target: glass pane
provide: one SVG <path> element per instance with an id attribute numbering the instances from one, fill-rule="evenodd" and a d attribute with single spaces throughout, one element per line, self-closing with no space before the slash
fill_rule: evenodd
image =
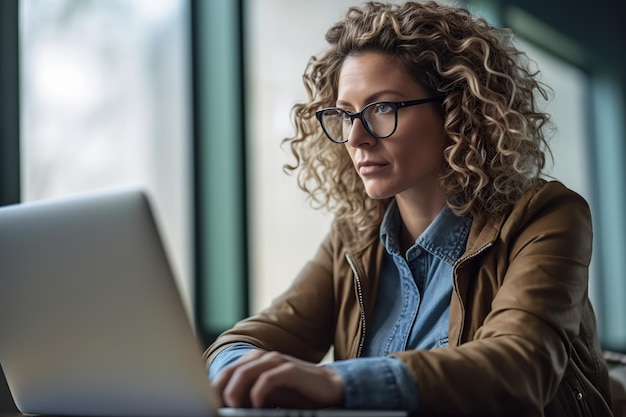
<path id="1" fill-rule="evenodd" d="M 43 1 L 23 0 L 20 4 L 21 71 L 22 180 L 23 200 L 29 201 L 105 188 L 131 185 L 144 187 L 152 195 L 157 217 L 187 302 L 191 301 L 191 194 L 189 74 L 188 5 L 185 0 L 113 0 L 101 1 L 55 0 Z"/>
<path id="2" fill-rule="evenodd" d="M 592 201 L 590 182 L 591 178 L 591 163 L 587 133 L 589 129 L 588 123 L 589 117 L 585 105 L 588 101 L 589 81 L 587 76 L 579 69 L 519 39 L 518 46 L 528 54 L 531 60 L 535 62 L 541 73 L 540 79 L 552 89 L 551 98 L 542 106 L 543 110 L 550 114 L 556 128 L 549 142 L 555 161 L 548 160 L 547 167 L 548 174 L 554 177 L 582 195 L 590 202 Z"/>
<path id="3" fill-rule="evenodd" d="M 311 257 L 329 229 L 331 217 L 309 207 L 304 194 L 298 187 L 295 178 L 284 174 L 282 165 L 291 161 L 289 151 L 280 147 L 281 139 L 294 134 L 290 119 L 290 111 L 293 104 L 306 98 L 301 76 L 309 57 L 325 47 L 324 33 L 354 1 L 350 0 L 323 0 L 312 2 L 297 2 L 289 0 L 245 0 L 246 56 L 247 68 L 255 69 L 247 72 L 248 126 L 247 133 L 248 145 L 249 183 L 251 259 L 250 310 L 255 312 L 264 307 L 290 284 L 298 272 Z"/>

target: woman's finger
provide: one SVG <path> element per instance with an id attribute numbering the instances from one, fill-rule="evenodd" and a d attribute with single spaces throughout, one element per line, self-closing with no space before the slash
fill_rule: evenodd
<path id="1" fill-rule="evenodd" d="M 284 363 L 287 359 L 282 355 L 276 352 L 263 352 L 249 358 L 244 362 L 234 366 L 232 371 L 221 392 L 222 399 L 225 405 L 232 407 L 248 407 L 252 406 L 250 395 L 252 388 L 260 376 L 264 373 Z"/>
<path id="2" fill-rule="evenodd" d="M 226 386 L 229 382 L 233 374 L 239 367 L 256 360 L 260 357 L 264 355 L 266 351 L 258 349 L 249 352 L 244 355 L 232 364 L 224 368 L 213 382 L 214 388 L 219 396 L 222 397 L 222 394 Z"/>
<path id="3" fill-rule="evenodd" d="M 342 406 L 344 396 L 343 383 L 340 376 L 333 369 L 296 361 L 290 361 L 287 357 L 285 362 L 260 374 L 250 391 L 249 398 L 253 407 L 279 406 L 285 408 L 322 408 L 338 406 Z"/>

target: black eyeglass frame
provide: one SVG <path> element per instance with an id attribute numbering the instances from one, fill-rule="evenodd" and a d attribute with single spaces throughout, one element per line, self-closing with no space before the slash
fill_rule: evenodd
<path id="1" fill-rule="evenodd" d="M 389 102 L 385 101 L 369 103 L 359 112 L 353 113 L 338 107 L 323 108 L 315 112 L 316 116 L 325 134 L 330 141 L 334 143 L 341 144 L 345 143 L 349 140 L 347 139 L 340 141 L 333 139 L 327 130 L 325 125 L 322 119 L 325 112 L 332 110 L 333 111 L 340 111 L 350 118 L 351 124 L 352 126 L 355 119 L 359 119 L 366 130 L 370 135 L 377 139 L 384 139 L 389 137 L 394 134 L 397 128 L 398 120 L 397 114 L 399 109 L 407 107 L 436 102 L 442 102 L 445 97 L 443 96 L 436 96 L 423 99 L 395 102 Z M 363 117 L 364 112 L 370 107 L 383 104 L 388 105 L 392 107 L 394 111 L 395 121 L 393 129 L 388 135 L 379 135 L 374 132 Z"/>

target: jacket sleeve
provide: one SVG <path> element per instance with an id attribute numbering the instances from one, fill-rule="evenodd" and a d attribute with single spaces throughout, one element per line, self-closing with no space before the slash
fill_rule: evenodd
<path id="1" fill-rule="evenodd" d="M 248 343 L 262 349 L 279 351 L 310 362 L 319 362 L 327 352 L 333 340 L 334 328 L 334 302 L 332 276 L 332 253 L 330 233 L 321 244 L 313 259 L 307 263 L 287 290 L 273 301 L 271 305 L 258 314 L 239 322 L 231 329 L 221 334 L 205 352 L 204 357 L 208 367 L 218 351 L 233 343 Z"/>
<path id="2" fill-rule="evenodd" d="M 579 334 L 583 312 L 588 308 L 587 288 L 592 239 L 591 217 L 587 204 L 579 195 L 549 184 L 524 204 L 518 204 L 488 248 L 473 258 L 463 262 L 455 269 L 455 294 L 452 302 L 458 302 L 465 317 L 461 345 L 428 351 L 413 351 L 394 354 L 407 364 L 417 384 L 423 411 L 436 414 L 462 411 L 469 415 L 511 415 L 512 411 L 524 416 L 544 416 L 544 408 L 555 396 L 572 352 L 571 345 Z M 488 309 L 483 318 L 475 323 L 477 312 L 486 305 Z M 460 294 L 458 283 L 464 279 L 465 294 Z"/>

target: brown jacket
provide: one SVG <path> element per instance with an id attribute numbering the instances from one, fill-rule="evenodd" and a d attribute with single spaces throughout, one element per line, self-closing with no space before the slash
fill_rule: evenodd
<path id="1" fill-rule="evenodd" d="M 427 351 L 407 351 L 393 354 L 407 365 L 418 387 L 421 413 L 434 414 L 549 416 L 611 416 L 607 368 L 597 338 L 594 314 L 588 298 L 588 270 L 592 247 L 592 229 L 589 208 L 583 199 L 557 182 L 549 182 L 536 192 L 529 193 L 516 204 L 509 215 L 498 218 L 474 218 L 465 252 L 454 266 L 454 290 L 450 303 L 449 346 Z M 233 342 L 247 342 L 268 350 L 276 350 L 310 361 L 319 362 L 332 344 L 336 360 L 359 357 L 368 321 L 372 316 L 384 248 L 378 241 L 364 250 L 355 250 L 359 237 L 348 228 L 336 223 L 313 259 L 303 269 L 289 289 L 260 314 L 243 321 L 219 337 L 206 353 L 208 363 L 220 349 Z"/>

